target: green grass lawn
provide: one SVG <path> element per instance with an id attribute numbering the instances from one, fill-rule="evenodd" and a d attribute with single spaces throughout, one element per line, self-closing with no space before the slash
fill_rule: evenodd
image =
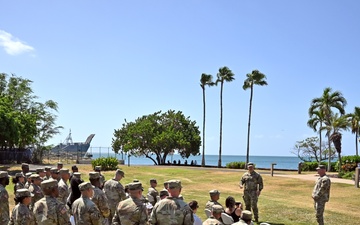
<path id="1" fill-rule="evenodd" d="M 180 179 L 183 185 L 182 194 L 186 202 L 193 200 L 198 200 L 200 207 L 197 214 L 202 220 L 205 220 L 204 206 L 209 199 L 209 191 L 212 189 L 218 189 L 221 193 L 219 202 L 225 205 L 225 198 L 231 195 L 238 201 L 242 202 L 242 190 L 238 188 L 239 179 L 245 170 L 215 169 L 203 169 L 187 167 L 155 166 L 120 166 L 125 172 L 125 178 L 121 180 L 122 185 L 128 183 L 134 179 L 138 179 L 143 183 L 145 196 L 151 178 L 156 178 L 158 182 L 158 191 L 163 188 L 163 182 L 170 179 Z M 314 182 L 300 179 L 280 177 L 272 177 L 264 173 L 263 177 L 264 183 L 264 188 L 258 202 L 260 221 L 272 224 L 300 225 L 304 224 L 316 224 L 315 216 L 311 194 L 314 186 Z M 327 225 L 349 224 L 357 224 L 360 220 L 359 206 L 360 190 L 355 188 L 354 185 L 340 184 L 332 183 L 330 200 L 326 205 L 324 217 Z M 82 174 L 83 180 L 88 181 L 88 172 L 92 170 L 90 165 L 80 165 L 79 170 Z M 6 186 L 10 196 L 11 210 L 13 207 L 13 185 Z M 103 172 L 107 180 L 110 179 L 115 175 L 113 171 Z M 64 165 L 64 167 L 70 168 L 70 165 Z M 289 173 L 296 174 L 296 172 L 287 172 Z"/>

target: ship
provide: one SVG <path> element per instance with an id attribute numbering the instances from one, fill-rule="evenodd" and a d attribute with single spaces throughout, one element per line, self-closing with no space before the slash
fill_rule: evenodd
<path id="1" fill-rule="evenodd" d="M 65 154 L 75 154 L 79 156 L 80 157 L 84 157 L 90 146 L 90 144 L 95 134 L 90 134 L 87 138 L 85 142 L 73 142 L 71 135 L 71 129 L 69 133 L 69 134 L 64 141 L 64 142 L 57 145 L 51 149 L 51 153 L 58 155 Z"/>

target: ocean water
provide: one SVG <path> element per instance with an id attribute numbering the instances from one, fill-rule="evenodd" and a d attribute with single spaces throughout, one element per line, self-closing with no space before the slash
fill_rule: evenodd
<path id="1" fill-rule="evenodd" d="M 274 168 L 281 169 L 288 169 L 297 170 L 298 164 L 301 160 L 295 156 L 250 156 L 250 161 L 256 164 L 256 168 L 270 168 L 272 163 L 276 163 Z M 131 165 L 154 165 L 153 161 L 145 157 L 137 157 L 131 156 L 130 158 L 124 154 L 116 154 L 111 151 L 105 151 L 100 153 L 96 152 L 92 153 L 94 159 L 101 157 L 106 157 L 110 156 L 115 157 L 118 159 L 123 159 L 126 165 L 130 164 Z M 202 155 L 194 156 L 190 156 L 189 158 L 185 159 L 181 158 L 181 156 L 177 154 L 172 155 L 174 156 L 168 156 L 166 161 L 171 161 L 171 162 L 180 160 L 183 165 L 186 159 L 188 163 L 189 165 L 192 161 L 198 165 L 201 165 Z M 246 162 L 246 156 L 238 155 L 222 155 L 222 166 L 226 166 L 227 163 L 234 162 Z M 218 155 L 205 155 L 205 164 L 209 166 L 218 166 Z"/>

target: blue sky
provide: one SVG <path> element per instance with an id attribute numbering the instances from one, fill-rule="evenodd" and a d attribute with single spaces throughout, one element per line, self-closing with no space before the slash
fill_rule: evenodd
<path id="1" fill-rule="evenodd" d="M 84 141 L 89 134 L 96 133 L 92 143 L 92 147 L 110 147 L 114 129 L 119 129 L 125 118 L 130 122 L 140 116 L 160 110 L 181 110 L 187 116 L 196 121 L 202 131 L 202 91 L 199 85 L 199 80 L 202 73 L 216 74 L 220 67 L 227 66 L 235 73 L 235 81 L 224 84 L 223 154 L 245 155 L 249 99 L 250 91 L 243 91 L 242 86 L 247 74 L 256 68 L 267 76 L 268 87 L 255 87 L 254 93 L 250 151 L 251 155 L 289 155 L 296 142 L 317 134 L 307 127 L 308 111 L 311 99 L 321 96 L 325 86 L 342 92 L 348 103 L 345 111 L 353 113 L 355 105 L 360 107 L 358 87 L 360 80 L 358 72 L 360 57 L 360 18 L 358 1 L 154 1 L 108 1 L 104 2 L 74 1 L 51 2 L 47 1 L 1 1 L 0 40 L 0 72 L 12 73 L 32 80 L 35 93 L 43 101 L 51 99 L 59 104 L 58 124 L 66 128 L 50 142 L 56 144 L 65 139 L 71 128 L 73 141 Z M 220 86 L 206 89 L 207 107 L 206 154 L 218 154 L 219 144 Z M 343 132 L 343 155 L 355 154 L 355 136 L 350 132 Z"/>

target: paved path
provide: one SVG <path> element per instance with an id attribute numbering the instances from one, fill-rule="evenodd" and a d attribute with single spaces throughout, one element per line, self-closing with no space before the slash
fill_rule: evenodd
<path id="1" fill-rule="evenodd" d="M 298 174 L 294 175 L 288 174 L 278 174 L 274 173 L 274 176 L 278 177 L 282 177 L 293 178 L 307 180 L 312 180 L 315 182 L 318 178 L 319 176 L 315 174 Z M 339 183 L 355 185 L 355 182 L 352 180 L 339 178 L 331 177 L 330 175 L 331 182 L 334 183 Z"/>

